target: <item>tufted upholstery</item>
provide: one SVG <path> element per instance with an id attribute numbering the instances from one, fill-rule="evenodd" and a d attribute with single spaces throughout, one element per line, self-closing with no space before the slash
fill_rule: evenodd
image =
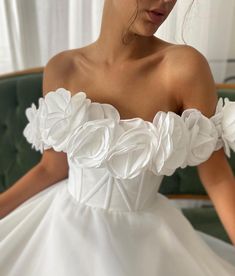
<path id="1" fill-rule="evenodd" d="M 0 79 L 0 190 L 1 192 L 11 185 L 28 170 L 40 160 L 40 153 L 33 151 L 22 134 L 23 129 L 27 121 L 24 111 L 32 102 L 36 103 L 37 99 L 41 94 L 42 89 L 41 85 L 42 81 L 42 73 L 37 73 L 33 74 L 29 74 L 20 76 L 11 76 Z"/>
<path id="2" fill-rule="evenodd" d="M 2 192 L 9 187 L 32 167 L 40 161 L 41 154 L 31 149 L 31 145 L 27 143 L 26 139 L 23 137 L 22 133 L 27 121 L 25 114 L 25 109 L 30 106 L 33 101 L 37 107 L 39 97 L 42 96 L 42 72 L 43 68 L 35 68 L 37 69 L 19 72 L 15 74 L 10 74 L 0 77 L 0 191 Z M 177 169 L 175 173 L 171 176 L 165 176 L 160 187 L 160 192 L 170 197 L 178 197 L 184 195 L 199 195 L 206 198 L 207 194 L 198 176 L 196 167 L 187 167 L 184 169 Z M 195 228 L 211 234 L 229 242 L 228 238 L 213 207 L 201 208 L 182 209 L 184 214 L 188 218 Z M 227 97 L 235 102 L 235 86 L 224 88 L 221 85 L 218 89 L 218 96 Z M 235 173 L 235 155 L 233 152 L 229 163 Z"/>

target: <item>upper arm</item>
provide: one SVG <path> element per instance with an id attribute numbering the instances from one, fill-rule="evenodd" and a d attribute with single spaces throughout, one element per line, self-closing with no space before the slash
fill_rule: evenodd
<path id="1" fill-rule="evenodd" d="M 179 65 L 174 73 L 174 77 L 175 91 L 177 91 L 177 96 L 182 108 L 182 111 L 188 108 L 197 108 L 205 116 L 209 118 L 214 115 L 218 98 L 214 80 L 208 63 L 205 57 L 195 49 L 189 46 L 182 48 L 182 52 L 177 55 L 177 59 L 181 56 L 180 63 L 179 60 L 174 63 Z M 202 183 L 206 188 L 212 185 L 214 185 L 223 181 L 231 180 L 233 177 L 233 173 L 225 154 L 223 148 L 213 152 L 209 158 L 209 159 L 197 166 L 197 170 Z"/>
<path id="2" fill-rule="evenodd" d="M 68 51 L 63 51 L 53 56 L 47 63 L 43 71 L 43 85 L 42 83 L 43 96 L 45 96 L 49 91 L 53 91 L 60 87 L 64 87 L 68 85 L 68 76 L 71 70 L 71 63 L 69 57 Z"/>
<path id="3" fill-rule="evenodd" d="M 58 53 L 50 59 L 47 63 L 44 69 L 43 76 L 43 96 L 45 96 L 48 92 L 53 91 L 60 87 L 64 87 L 67 85 L 69 68 L 69 60 L 67 56 L 67 52 L 66 51 Z M 67 177 L 68 173 L 68 169 L 67 154 L 64 152 L 58 152 L 51 148 L 50 149 L 44 150 L 42 156 L 40 163 L 43 167 L 49 171 L 54 175 L 61 179 Z"/>
<path id="4" fill-rule="evenodd" d="M 176 92 L 178 100 L 181 106 L 182 111 L 188 108 L 196 108 L 201 111 L 204 116 L 210 117 L 214 114 L 216 106 L 218 100 L 216 88 L 214 80 L 208 63 L 205 57 L 199 52 L 191 46 L 184 46 L 176 52 L 174 59 L 174 64 L 175 69 L 173 69 L 174 89 Z"/>

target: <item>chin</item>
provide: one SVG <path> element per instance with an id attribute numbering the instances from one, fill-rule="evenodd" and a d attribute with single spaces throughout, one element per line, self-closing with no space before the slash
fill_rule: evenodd
<path id="1" fill-rule="evenodd" d="M 150 37 L 154 35 L 160 26 L 153 25 L 150 21 L 150 24 L 149 22 L 144 25 L 143 25 L 134 31 L 134 33 L 140 36 Z"/>

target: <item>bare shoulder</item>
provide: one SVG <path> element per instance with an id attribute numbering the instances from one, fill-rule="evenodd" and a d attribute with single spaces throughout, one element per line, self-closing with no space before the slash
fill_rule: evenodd
<path id="1" fill-rule="evenodd" d="M 206 58 L 203 54 L 193 47 L 188 45 L 173 45 L 172 47 L 168 47 L 168 50 L 166 56 L 167 63 L 171 69 L 171 73 L 179 78 L 185 81 L 189 78 L 189 79 L 197 73 L 198 75 L 205 76 L 205 72 L 207 77 L 212 77 L 210 68 L 208 62 Z"/>
<path id="2" fill-rule="evenodd" d="M 63 87 L 69 89 L 69 84 L 71 72 L 73 71 L 74 65 L 74 58 L 75 50 L 66 50 L 57 54 L 50 58 L 46 65 L 44 69 L 43 76 L 43 97 L 50 91 L 54 91 L 58 88 Z M 62 179 L 68 176 L 68 168 L 69 168 L 67 160 L 67 154 L 63 152 L 58 152 L 51 148 L 44 151 L 41 159 L 40 164 L 45 168 L 52 174 L 55 179 Z M 76 49 L 76 56 L 79 56 L 80 52 L 79 49 Z"/>
<path id="3" fill-rule="evenodd" d="M 60 52 L 55 55 L 51 57 L 44 68 L 43 75 L 43 95 L 45 96 L 49 91 L 53 91 L 60 87 L 64 87 L 64 88 L 68 87 L 70 79 L 70 76 L 74 69 L 75 63 L 75 55 L 78 59 L 80 55 L 81 57 L 81 53 L 80 49 L 74 49 L 70 50 L 67 50 Z"/>
<path id="4" fill-rule="evenodd" d="M 171 44 L 168 48 L 168 52 L 169 54 L 173 54 L 175 57 L 180 58 L 181 58 L 183 54 L 183 56 L 194 57 L 205 59 L 204 55 L 202 53 L 192 46 L 183 44 Z"/>
<path id="5" fill-rule="evenodd" d="M 184 45 L 174 45 L 168 49 L 166 57 L 166 62 L 168 69 L 170 73 L 171 79 L 170 83 L 171 89 L 175 91 L 177 98 L 182 110 L 189 108 L 196 108 L 200 110 L 205 116 L 210 116 L 214 113 L 217 100 L 217 96 L 215 82 L 208 62 L 205 56 L 192 46 Z"/>
<path id="6" fill-rule="evenodd" d="M 46 65 L 44 69 L 43 76 L 43 97 L 50 91 L 54 91 L 58 88 L 62 87 L 67 88 L 68 86 L 69 77 L 70 73 L 73 68 L 73 60 L 71 57 L 71 50 L 67 50 L 59 53 L 50 58 Z M 68 166 L 67 157 L 66 153 L 62 152 L 58 152 L 51 148 L 44 151 L 41 159 L 40 164 L 45 168 L 52 174 L 55 179 L 62 179 L 68 176 Z"/>

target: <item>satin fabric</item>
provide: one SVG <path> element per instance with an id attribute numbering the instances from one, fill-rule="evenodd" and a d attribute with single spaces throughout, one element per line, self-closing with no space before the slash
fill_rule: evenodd
<path id="1" fill-rule="evenodd" d="M 235 275 L 235 248 L 229 244 L 194 230 L 189 222 L 175 206 L 163 195 L 156 193 L 154 202 L 145 209 L 140 211 L 108 210 L 78 202 L 71 194 L 68 188 L 68 179 L 59 182 L 39 193 L 25 202 L 7 216 L 1 222 L 0 242 L 1 256 L 0 261 L 1 275 L 8 276 L 17 276 L 21 275 L 30 276 L 52 275 L 65 276 L 89 275 L 106 276 L 112 275 L 117 276 L 130 276 L 157 275 L 170 276 L 174 275 L 181 276 L 231 276 Z"/>

